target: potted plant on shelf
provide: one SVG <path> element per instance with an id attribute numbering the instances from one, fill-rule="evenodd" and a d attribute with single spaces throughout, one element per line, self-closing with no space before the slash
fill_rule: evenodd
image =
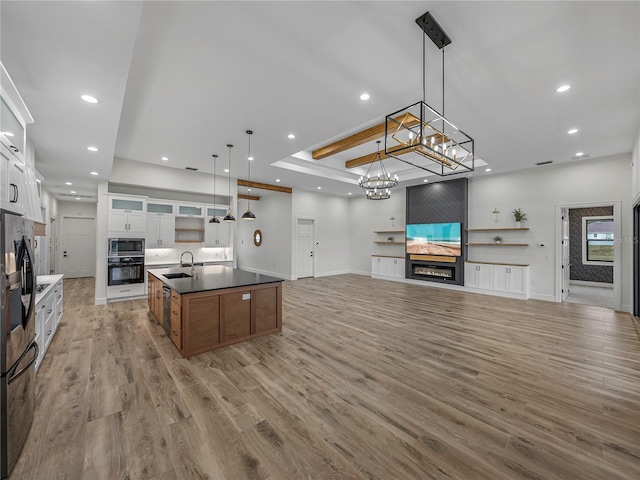
<path id="1" fill-rule="evenodd" d="M 519 208 L 513 210 L 513 212 L 516 224 L 516 228 L 520 228 L 521 226 L 521 221 L 525 220 L 526 218 L 526 213 L 522 212 L 523 211 Z"/>
<path id="2" fill-rule="evenodd" d="M 394 237 L 390 236 L 386 239 L 390 242 L 393 242 L 393 238 Z"/>
<path id="3" fill-rule="evenodd" d="M 502 242 L 503 238 L 500 236 L 495 236 L 493 239 L 496 244 L 500 244 Z"/>

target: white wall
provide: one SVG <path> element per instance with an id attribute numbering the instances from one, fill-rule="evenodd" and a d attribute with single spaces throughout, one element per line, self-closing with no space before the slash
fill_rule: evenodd
<path id="1" fill-rule="evenodd" d="M 298 218 L 314 219 L 315 237 L 316 244 L 314 255 L 314 276 L 323 276 L 347 273 L 350 271 L 349 258 L 350 251 L 349 228 L 350 217 L 349 212 L 349 199 L 318 193 L 299 190 L 294 190 L 292 195 L 293 209 L 292 226 L 291 271 L 292 276 L 296 277 L 296 224 Z"/>
<path id="2" fill-rule="evenodd" d="M 241 269 L 288 279 L 292 279 L 292 260 L 291 256 L 293 236 L 292 231 L 292 194 L 273 192 L 262 194 L 262 191 L 253 189 L 252 192 L 262 196 L 260 200 L 251 202 L 251 209 L 256 216 L 256 220 L 252 221 L 241 220 L 241 216 L 247 210 L 247 200 L 239 200 L 239 209 L 236 213 L 237 222 L 236 239 L 237 265 Z M 253 242 L 253 232 L 257 229 L 261 230 L 263 239 L 261 246 L 256 247 Z"/>
<path id="3" fill-rule="evenodd" d="M 406 188 L 392 190 L 391 197 L 386 200 L 374 201 L 366 199 L 363 194 L 350 200 L 349 211 L 350 223 L 349 227 L 350 243 L 350 272 L 367 275 L 371 274 L 371 254 L 392 255 L 404 256 L 404 246 L 398 245 L 374 245 L 375 236 L 373 232 L 383 230 L 404 230 L 406 222 Z M 404 241 L 404 235 L 399 235 L 397 241 Z M 379 238 L 384 241 L 386 236 Z M 394 217 L 393 221 L 390 217 Z"/>
<path id="4" fill-rule="evenodd" d="M 531 297 L 551 301 L 555 300 L 556 258 L 561 252 L 556 244 L 556 206 L 564 204 L 597 203 L 606 204 L 617 200 L 621 201 L 621 213 L 622 243 L 621 248 L 622 308 L 627 311 L 631 308 L 632 248 L 631 183 L 631 155 L 625 154 L 588 161 L 552 166 L 546 166 L 499 175 L 485 176 L 471 179 L 469 185 L 469 228 L 498 227 L 513 227 L 514 223 L 512 212 L 514 208 L 522 208 L 527 215 L 527 224 L 531 231 L 525 233 L 517 232 L 500 234 L 507 240 L 507 236 L 516 243 L 529 243 L 530 247 L 469 247 L 468 260 L 523 263 L 530 265 Z M 471 233 L 470 242 L 491 241 L 494 233 Z M 500 210 L 499 222 L 495 223 L 494 208 Z M 546 246 L 538 247 L 539 242 Z"/>

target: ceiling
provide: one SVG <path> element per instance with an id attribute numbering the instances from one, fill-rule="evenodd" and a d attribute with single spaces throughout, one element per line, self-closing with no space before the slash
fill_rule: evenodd
<path id="1" fill-rule="evenodd" d="M 231 176 L 247 179 L 247 129 L 253 130 L 251 180 L 325 192 L 338 195 L 362 195 L 356 180 L 368 167 L 346 170 L 344 161 L 375 151 L 375 142 L 317 161 L 311 159 L 311 150 L 384 121 L 384 116 L 422 99 L 422 32 L 413 20 L 429 10 L 453 41 L 445 51 L 445 116 L 474 138 L 478 166 L 472 177 L 534 167 L 537 162 L 571 163 L 578 151 L 591 158 L 630 152 L 640 130 L 640 2 L 632 2 L 205 2 L 55 2 L 0 2 L 0 56 L 35 120 L 27 131 L 36 148 L 36 168 L 45 177 L 44 186 L 61 200 L 97 201 L 97 181 L 109 179 L 114 157 L 183 169 L 189 166 L 211 174 L 213 170 L 211 154 L 219 154 L 218 175 L 230 160 L 226 144 L 232 143 Z M 439 110 L 443 104 L 441 52 L 426 39 L 426 102 Z M 386 168 L 400 177 L 402 187 L 423 182 L 425 172 L 390 159 Z M 100 101 L 91 106 L 78 98 L 87 92 Z M 569 92 L 555 93 L 561 84 L 571 84 Z M 362 92 L 370 93 L 369 101 L 359 100 Z M 100 148 L 98 152 L 87 152 L 87 145 Z"/>

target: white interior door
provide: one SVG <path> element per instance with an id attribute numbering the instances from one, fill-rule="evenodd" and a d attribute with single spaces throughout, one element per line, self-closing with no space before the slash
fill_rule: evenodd
<path id="1" fill-rule="evenodd" d="M 95 220 L 91 218 L 64 217 L 64 235 L 62 241 L 62 272 L 67 278 L 90 277 L 95 276 L 95 260 L 96 256 L 95 233 Z"/>
<path id="2" fill-rule="evenodd" d="M 563 208 L 562 211 L 562 301 L 565 301 L 569 294 L 570 272 L 570 253 L 569 246 L 570 242 L 569 227 L 569 208 Z"/>
<path id="3" fill-rule="evenodd" d="M 297 263 L 297 278 L 314 277 L 314 264 L 313 260 L 314 252 L 314 220 L 306 219 L 297 219 Z"/>

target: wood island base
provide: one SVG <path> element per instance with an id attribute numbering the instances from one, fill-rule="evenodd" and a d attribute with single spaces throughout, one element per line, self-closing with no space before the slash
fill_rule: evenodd
<path id="1" fill-rule="evenodd" d="M 148 291 L 149 309 L 157 321 L 161 324 L 183 356 L 188 357 L 247 340 L 282 331 L 282 281 L 190 293 L 179 293 L 172 288 L 170 292 L 170 311 L 168 311 L 169 300 L 165 301 L 165 293 L 168 294 L 167 284 L 150 272 L 148 278 Z"/>

